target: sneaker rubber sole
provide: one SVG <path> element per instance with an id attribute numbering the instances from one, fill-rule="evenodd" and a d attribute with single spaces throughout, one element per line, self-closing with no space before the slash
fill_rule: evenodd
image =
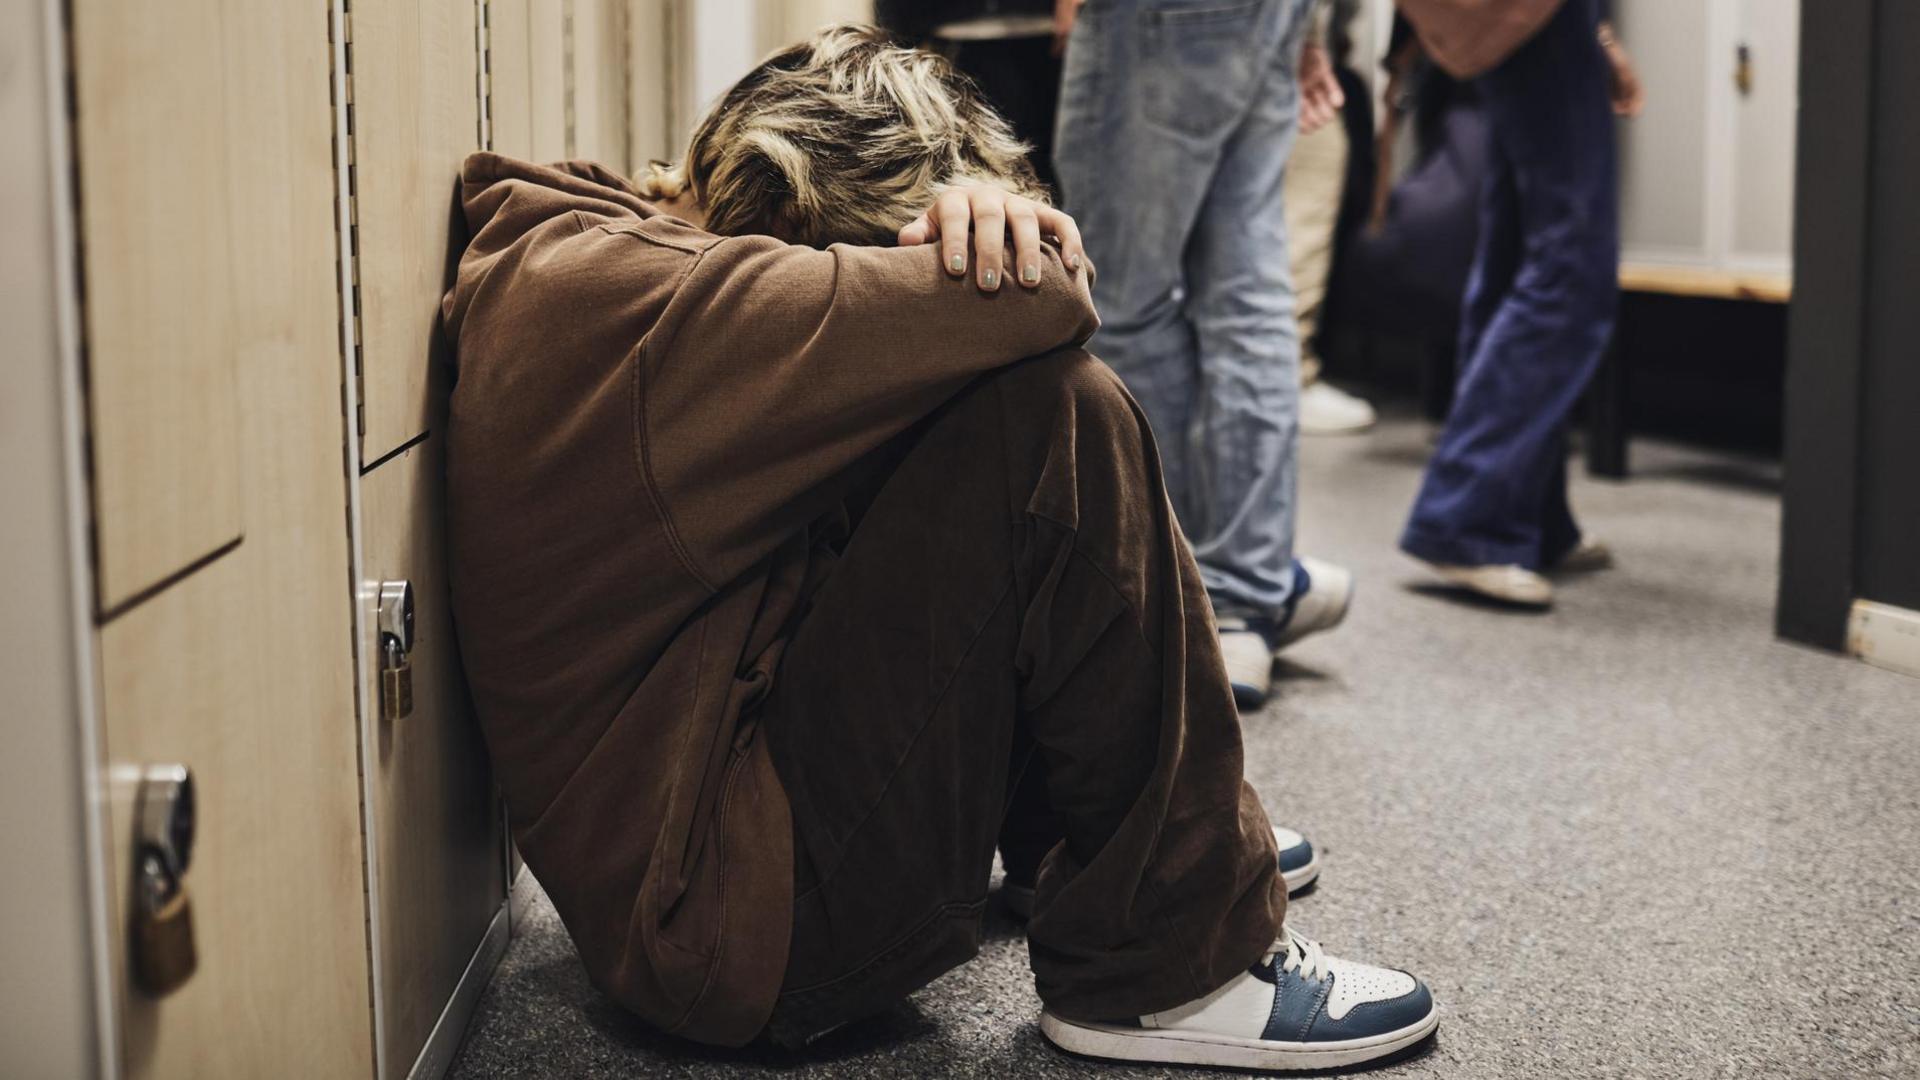
<path id="1" fill-rule="evenodd" d="M 1040 1030 L 1051 1043 L 1067 1052 L 1105 1060 L 1245 1069 L 1271 1072 L 1320 1070 L 1361 1064 L 1392 1056 L 1430 1036 L 1437 1029 L 1439 1018 L 1437 1006 L 1419 1021 L 1396 1030 L 1364 1038 L 1322 1043 L 1272 1041 L 1203 1032 L 1134 1028 L 1065 1020 L 1043 1009 Z"/>

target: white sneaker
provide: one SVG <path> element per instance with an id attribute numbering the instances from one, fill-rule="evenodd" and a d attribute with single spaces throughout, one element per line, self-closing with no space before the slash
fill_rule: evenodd
<path id="1" fill-rule="evenodd" d="M 1317 879 L 1321 869 L 1317 851 L 1309 841 L 1297 831 L 1279 826 L 1271 826 L 1277 848 L 1277 864 L 1289 896 L 1297 893 Z"/>
<path id="2" fill-rule="evenodd" d="M 1514 606 L 1543 609 L 1551 606 L 1553 598 L 1551 583 L 1540 574 L 1517 565 L 1493 565 L 1465 566 L 1434 563 L 1430 565 L 1438 575 L 1449 582 L 1479 595 Z"/>
<path id="3" fill-rule="evenodd" d="M 1288 602 L 1289 611 L 1284 623 L 1253 617 L 1223 616 L 1217 622 L 1221 649 L 1236 703 L 1243 709 L 1260 708 L 1271 694 L 1273 665 L 1279 651 L 1308 636 L 1338 626 L 1348 614 L 1354 590 L 1353 575 L 1342 567 L 1306 556 L 1294 559 L 1295 589 Z"/>
<path id="4" fill-rule="evenodd" d="M 1438 1013 L 1427 986 L 1405 972 L 1372 967 L 1326 956 L 1319 945 L 1286 928 L 1273 953 L 1208 996 L 1177 1009 L 1112 1023 L 1074 1022 L 1043 1009 L 1040 1028 L 1054 1045 L 1074 1053 L 1113 1060 L 1279 1071 L 1313 1070 L 1355 1065 L 1390 1056 L 1424 1039 L 1438 1027 Z"/>
<path id="5" fill-rule="evenodd" d="M 1348 614 L 1354 591 L 1354 578 L 1349 570 L 1322 560 L 1303 556 L 1297 559 L 1296 592 L 1291 601 L 1292 615 L 1278 631 L 1275 652 L 1312 634 L 1332 629 L 1340 624 Z"/>
<path id="6" fill-rule="evenodd" d="M 1259 620 L 1236 617 L 1221 617 L 1218 623 L 1218 637 L 1222 655 L 1235 702 L 1240 709 L 1257 709 L 1265 703 L 1271 694 L 1275 659 L 1274 647 L 1270 638 L 1271 630 Z"/>
<path id="7" fill-rule="evenodd" d="M 1324 381 L 1317 381 L 1301 390 L 1299 401 L 1300 430 L 1303 434 L 1320 435 L 1357 433 L 1371 428 L 1377 421 L 1376 411 L 1367 401 L 1343 391 Z"/>
<path id="8" fill-rule="evenodd" d="M 1551 567 L 1552 571 L 1567 573 L 1583 573 L 1600 571 L 1611 568 L 1615 563 L 1614 555 L 1610 547 L 1602 540 L 1584 538 L 1578 544 Z"/>

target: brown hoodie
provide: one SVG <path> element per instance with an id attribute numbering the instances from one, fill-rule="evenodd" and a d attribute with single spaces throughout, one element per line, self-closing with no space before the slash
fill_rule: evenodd
<path id="1" fill-rule="evenodd" d="M 1097 325 L 1084 274 L 1070 275 L 1050 250 L 1040 286 L 987 293 L 942 271 L 936 247 L 810 249 L 759 236 L 717 238 L 658 211 L 621 178 L 586 162 L 544 168 L 483 152 L 466 160 L 461 197 L 471 238 L 442 311 L 458 357 L 447 441 L 451 589 L 467 674 L 521 851 L 558 908 L 596 985 L 658 1028 L 710 1043 L 740 1045 L 760 1032 L 777 995 L 789 948 L 793 874 L 789 806 L 754 722 L 792 628 L 827 565 L 852 466 L 987 370 L 1088 339 Z"/>

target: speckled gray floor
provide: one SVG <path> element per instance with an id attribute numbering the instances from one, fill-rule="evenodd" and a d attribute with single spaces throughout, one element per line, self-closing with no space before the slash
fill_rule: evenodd
<path id="1" fill-rule="evenodd" d="M 1552 615 L 1499 613 L 1437 591 L 1392 547 L 1428 444 L 1425 425 L 1401 420 L 1365 437 L 1309 440 L 1304 457 L 1304 549 L 1351 564 L 1362 584 L 1349 624 L 1292 651 L 1279 701 L 1246 721 L 1249 769 L 1276 819 L 1306 830 L 1326 852 L 1322 884 L 1293 907 L 1293 920 L 1335 952 L 1406 967 L 1429 980 L 1445 1014 L 1437 1040 L 1382 1074 L 1394 1077 L 1920 1077 L 1920 682 L 1772 639 L 1778 515 L 1773 467 L 1639 442 L 1631 484 L 1575 483 L 1586 526 L 1617 548 L 1619 569 L 1565 585 Z M 1039 1037 L 1023 939 L 997 910 L 981 956 L 883 1017 L 831 1035 L 802 1056 L 708 1050 L 654 1035 L 590 990 L 569 940 L 542 898 L 521 925 L 453 1070 L 456 1076 L 1161 1076 L 1164 1069 L 1115 1069 L 1058 1054 Z"/>

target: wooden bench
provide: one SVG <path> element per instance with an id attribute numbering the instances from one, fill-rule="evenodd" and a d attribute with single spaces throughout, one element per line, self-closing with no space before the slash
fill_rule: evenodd
<path id="1" fill-rule="evenodd" d="M 1627 306 L 1622 304 L 1611 344 L 1590 389 L 1587 453 L 1588 471 L 1597 476 L 1624 480 L 1628 473 L 1628 365 L 1625 351 L 1628 338 Z M 1787 275 L 1628 263 L 1621 266 L 1620 289 L 1623 294 L 1639 293 L 1710 300 L 1778 304 L 1791 302 L 1792 280 Z"/>

